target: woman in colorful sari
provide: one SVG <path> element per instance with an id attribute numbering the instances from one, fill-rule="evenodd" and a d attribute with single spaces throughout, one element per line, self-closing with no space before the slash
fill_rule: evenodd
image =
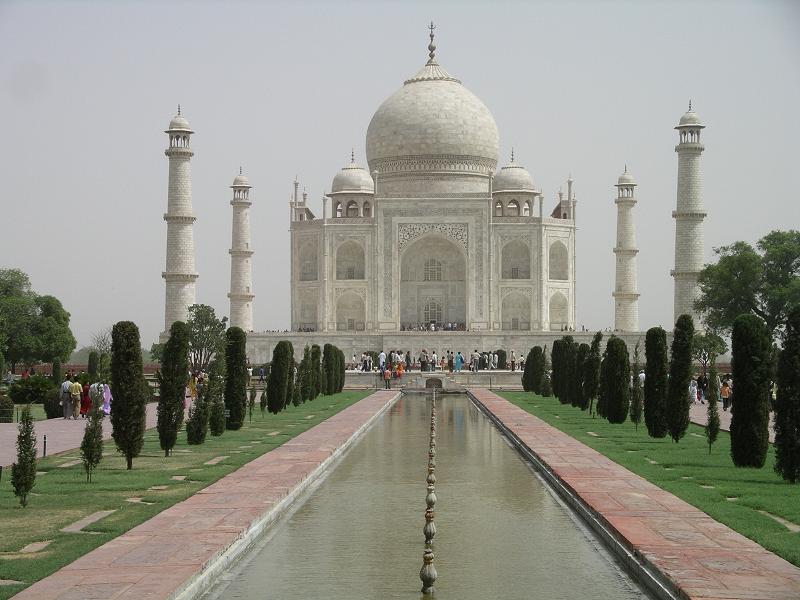
<path id="1" fill-rule="evenodd" d="M 108 384 L 103 384 L 103 401 L 102 410 L 105 415 L 110 415 L 111 410 L 110 405 L 112 400 L 112 396 L 110 388 Z"/>
<path id="2" fill-rule="evenodd" d="M 82 392 L 80 404 L 80 414 L 82 418 L 86 418 L 91 408 L 92 404 L 89 392 L 90 385 L 89 387 L 88 381 L 82 385 Z"/>

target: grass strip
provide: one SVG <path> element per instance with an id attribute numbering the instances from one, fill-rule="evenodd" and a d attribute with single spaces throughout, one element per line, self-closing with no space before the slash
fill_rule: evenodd
<path id="1" fill-rule="evenodd" d="M 297 407 L 292 406 L 277 415 L 254 413 L 252 424 L 246 420 L 240 431 L 227 431 L 220 437 L 208 436 L 204 445 L 191 446 L 186 443 L 185 429 L 181 431 L 172 456 L 165 458 L 160 448 L 156 429 L 148 430 L 142 454 L 134 460 L 132 471 L 127 471 L 124 458 L 116 452 L 113 441 L 104 443 L 104 457 L 94 474 L 92 483 L 87 483 L 82 464 L 64 468 L 58 466 L 81 457 L 78 449 L 41 459 L 38 465 L 39 474 L 27 508 L 21 508 L 10 483 L 10 468 L 4 473 L 0 488 L 0 579 L 23 581 L 23 585 L 0 585 L 0 600 L 9 598 L 21 590 L 200 490 L 369 395 L 373 390 L 356 390 L 318 398 Z M 62 533 L 60 529 L 99 510 L 116 510 L 113 514 L 85 528 L 89 533 Z M 36 553 L 20 554 L 20 550 L 28 544 L 52 539 L 46 549 Z M 228 457 L 214 465 L 204 465 L 219 455 Z M 141 498 L 143 503 L 131 503 L 127 498 Z M 155 486 L 167 486 L 166 489 L 148 490 Z M 173 476 L 186 476 L 184 480 L 172 480 Z M 106 418 L 104 428 L 111 427 Z M 279 430 L 277 436 L 267 434 Z"/>
<path id="2" fill-rule="evenodd" d="M 703 427 L 691 424 L 686 436 L 677 444 L 671 438 L 655 439 L 648 436 L 646 427 L 642 423 L 637 431 L 630 421 L 616 426 L 569 405 L 561 405 L 556 398 L 547 398 L 524 392 L 498 392 L 502 397 L 661 488 L 671 493 L 795 565 L 800 567 L 800 532 L 794 532 L 765 513 L 779 517 L 793 524 L 800 525 L 800 485 L 787 484 L 773 471 L 774 449 L 770 446 L 765 466 L 760 469 L 734 467 L 730 456 L 730 435 L 723 431 L 709 454 Z"/>

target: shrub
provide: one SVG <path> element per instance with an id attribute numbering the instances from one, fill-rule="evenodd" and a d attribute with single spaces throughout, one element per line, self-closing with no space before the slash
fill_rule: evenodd
<path id="1" fill-rule="evenodd" d="M 630 419 L 634 424 L 637 431 L 639 422 L 641 422 L 643 413 L 643 392 L 642 383 L 639 377 L 640 345 L 637 340 L 634 350 L 634 360 L 632 372 L 631 400 L 630 405 Z"/>
<path id="2" fill-rule="evenodd" d="M 322 393 L 321 349 L 319 345 L 313 344 L 311 347 L 311 364 L 313 385 L 312 400 Z"/>
<path id="3" fill-rule="evenodd" d="M 645 360 L 644 405 L 644 421 L 650 437 L 657 438 L 664 438 L 668 432 L 666 416 L 667 381 L 667 371 L 668 367 L 666 333 L 662 327 L 653 327 L 647 331 L 645 341 Z"/>
<path id="4" fill-rule="evenodd" d="M 47 420 L 48 419 L 58 418 L 63 416 L 63 408 L 61 404 L 61 395 L 59 386 L 51 389 L 45 398 L 43 405 Z"/>
<path id="5" fill-rule="evenodd" d="M 273 351 L 270 374 L 266 389 L 267 395 L 267 407 L 270 413 L 277 414 L 285 407 L 288 382 L 289 361 L 290 357 L 288 351 L 288 342 L 284 341 L 279 341 Z"/>
<path id="6" fill-rule="evenodd" d="M 256 388 L 253 386 L 250 387 L 249 395 L 248 408 L 249 422 L 252 422 L 252 416 L 255 405 L 255 401 L 257 394 Z"/>
<path id="7" fill-rule="evenodd" d="M 740 467 L 753 467 L 760 468 L 764 465 L 769 442 L 768 437 L 769 416 L 768 409 L 770 362 L 771 346 L 769 332 L 761 319 L 751 314 L 742 314 L 734 320 L 732 332 L 732 371 L 735 393 L 731 411 L 732 415 L 730 428 L 731 454 L 734 464 Z"/>
<path id="8" fill-rule="evenodd" d="M 335 391 L 335 355 L 334 347 L 330 344 L 324 344 L 322 355 L 323 391 L 324 395 L 332 395 Z"/>
<path id="9" fill-rule="evenodd" d="M 554 395 L 561 401 L 561 371 L 562 365 L 561 356 L 561 352 L 563 344 L 563 340 L 554 340 L 552 347 L 552 351 L 551 358 L 552 364 L 551 383 Z"/>
<path id="10" fill-rule="evenodd" d="M 712 446 L 715 442 L 718 436 L 720 429 L 720 419 L 718 409 L 719 390 L 718 379 L 718 373 L 712 356 L 711 365 L 708 374 L 709 384 L 706 396 L 707 406 L 707 423 L 705 429 L 705 433 L 709 448 L 709 455 L 711 452 Z"/>
<path id="11" fill-rule="evenodd" d="M 587 410 L 589 403 L 589 399 L 585 392 L 585 382 L 588 371 L 590 354 L 591 350 L 589 345 L 585 343 L 581 343 L 577 348 L 576 363 L 576 405 L 582 410 Z"/>
<path id="12" fill-rule="evenodd" d="M 51 382 L 55 385 L 59 386 L 63 382 L 62 373 L 62 364 L 60 358 L 54 358 L 52 365 L 51 378 Z"/>
<path id="13" fill-rule="evenodd" d="M 507 359 L 507 352 L 503 349 L 499 349 L 495 351 L 498 357 L 498 370 L 504 370 L 508 368 Z"/>
<path id="14" fill-rule="evenodd" d="M 774 469 L 785 480 L 796 484 L 800 479 L 800 306 L 796 306 L 788 315 L 783 343 L 783 348 L 778 362 L 777 379 L 778 388 L 775 405 L 775 450 L 776 458 Z"/>
<path id="15" fill-rule="evenodd" d="M 286 374 L 286 393 L 283 408 L 287 408 L 293 401 L 295 392 L 296 370 L 297 372 L 294 356 L 293 346 L 290 342 L 286 341 L 287 352 L 288 356 Z"/>
<path id="16" fill-rule="evenodd" d="M 17 445 L 17 460 L 11 467 L 11 482 L 14 489 L 14 494 L 19 497 L 21 506 L 26 508 L 29 493 L 35 484 L 37 466 L 36 453 L 36 440 L 34 422 L 30 412 L 30 406 L 26 404 L 23 409 L 18 427 Z"/>
<path id="17" fill-rule="evenodd" d="M 212 436 L 220 436 L 225 432 L 226 428 L 225 405 L 222 390 L 222 382 L 217 386 L 211 387 L 209 399 L 211 403 L 210 409 L 209 430 Z"/>
<path id="18" fill-rule="evenodd" d="M 611 423 L 619 424 L 625 421 L 628 415 L 630 391 L 629 393 L 630 370 L 629 356 L 625 342 L 620 338 L 612 336 L 608 341 L 601 364 L 600 387 L 600 399 L 598 403 L 598 413 L 602 410 L 601 414 Z"/>
<path id="19" fill-rule="evenodd" d="M 547 346 L 545 345 L 542 352 L 543 358 L 543 374 L 541 382 L 541 395 L 545 397 L 551 397 L 553 393 L 550 372 L 550 360 L 548 355 Z"/>
<path id="20" fill-rule="evenodd" d="M 599 393 L 599 389 L 601 358 L 600 345 L 602 341 L 602 333 L 598 331 L 594 336 L 590 348 L 589 354 L 586 361 L 583 380 L 583 393 L 587 400 L 587 408 L 592 415 L 593 413 L 593 404 Z"/>
<path id="21" fill-rule="evenodd" d="M 13 401 L 8 396 L 1 392 L 0 393 L 0 423 L 13 423 L 14 419 L 14 413 L 15 407 Z"/>
<path id="22" fill-rule="evenodd" d="M 529 351 L 526 358 L 524 368 L 522 375 L 522 380 L 523 390 L 527 392 L 541 393 L 541 378 L 537 382 L 536 375 L 537 370 L 543 368 L 543 361 L 542 348 L 538 346 L 534 346 Z"/>
<path id="23" fill-rule="evenodd" d="M 345 355 L 343 351 L 337 347 L 336 349 L 338 357 L 337 370 L 337 385 L 336 389 L 337 393 L 341 392 L 344 388 L 346 373 L 346 359 Z"/>
<path id="24" fill-rule="evenodd" d="M 189 330 L 187 324 L 181 321 L 175 321 L 170 328 L 169 338 L 163 347 L 161 367 L 157 374 L 160 392 L 157 410 L 157 429 L 161 448 L 164 452 L 165 457 L 169 456 L 177 440 L 177 435 L 183 421 L 185 396 L 189 367 L 188 355 L 189 349 Z"/>
<path id="25" fill-rule="evenodd" d="M 8 394 L 12 401 L 16 404 L 42 404 L 53 389 L 53 382 L 47 377 L 39 375 L 35 375 L 25 379 L 21 379 L 14 382 L 9 389 Z"/>
<path id="26" fill-rule="evenodd" d="M 227 329 L 225 333 L 226 345 L 225 355 L 226 365 L 226 372 L 224 394 L 224 401 L 227 414 L 226 421 L 226 429 L 237 430 L 241 428 L 243 424 L 247 405 L 247 364 L 245 347 L 246 341 L 246 335 L 242 329 L 234 326 Z"/>
<path id="27" fill-rule="evenodd" d="M 562 351 L 563 367 L 563 397 L 560 399 L 562 403 L 571 405 L 576 408 L 579 404 L 577 368 L 577 345 L 570 337 L 569 341 L 565 339 Z"/>
<path id="28" fill-rule="evenodd" d="M 99 352 L 92 350 L 94 351 L 90 351 L 88 358 L 88 365 L 87 369 L 89 377 L 92 382 L 96 381 L 98 375 L 99 359 Z"/>
<path id="29" fill-rule="evenodd" d="M 666 418 L 669 434 L 676 443 L 686 434 L 690 420 L 689 412 L 690 406 L 688 395 L 689 384 L 692 376 L 692 342 L 694 334 L 694 325 L 690 315 L 681 315 L 678 319 L 674 328 L 672 345 L 666 409 Z"/>
<path id="30" fill-rule="evenodd" d="M 132 469 L 132 460 L 142 450 L 145 425 L 146 393 L 143 384 L 144 379 L 142 368 L 141 346 L 138 328 L 131 321 L 121 321 L 114 325 L 112 331 L 112 354 L 111 361 L 113 408 L 111 413 L 112 435 L 118 450 L 125 456 L 128 470 Z"/>

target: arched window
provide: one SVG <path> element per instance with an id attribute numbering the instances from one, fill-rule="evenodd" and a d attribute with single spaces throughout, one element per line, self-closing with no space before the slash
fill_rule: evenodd
<path id="1" fill-rule="evenodd" d="M 336 202 L 334 206 L 334 213 L 335 217 L 341 217 L 343 216 L 342 211 L 342 206 L 340 202 Z"/>
<path id="2" fill-rule="evenodd" d="M 434 322 L 438 323 L 442 321 L 442 306 L 438 299 L 432 298 L 427 298 L 424 307 L 424 319 L 426 323 Z"/>
<path id="3" fill-rule="evenodd" d="M 317 246 L 315 242 L 307 242 L 300 246 L 298 254 L 299 277 L 300 281 L 312 281 L 317 280 Z"/>
<path id="4" fill-rule="evenodd" d="M 523 216 L 531 216 L 531 202 L 529 201 L 525 201 L 523 205 Z"/>
<path id="5" fill-rule="evenodd" d="M 340 245 L 336 252 L 336 278 L 339 280 L 345 280 L 364 279 L 365 271 L 365 253 L 363 247 L 355 241 L 347 241 Z"/>
<path id="6" fill-rule="evenodd" d="M 359 217 L 359 211 L 358 204 L 354 201 L 350 201 L 347 205 L 347 217 Z"/>
<path id="7" fill-rule="evenodd" d="M 549 277 L 553 280 L 568 280 L 569 269 L 568 252 L 564 243 L 560 241 L 556 241 L 550 246 L 549 253 Z"/>
<path id="8" fill-rule="evenodd" d="M 521 330 L 525 331 L 530 330 L 531 306 L 531 301 L 529 296 L 519 292 L 512 292 L 503 298 L 501 306 L 502 329 L 507 330 Z"/>
<path id="9" fill-rule="evenodd" d="M 442 263 L 435 259 L 426 259 L 424 266 L 424 281 L 442 281 Z"/>
<path id="10" fill-rule="evenodd" d="M 549 308 L 550 326 L 551 330 L 559 331 L 568 325 L 568 303 L 566 297 L 560 292 L 555 292 L 550 299 Z"/>
<path id="11" fill-rule="evenodd" d="M 363 216 L 366 217 L 370 217 L 372 216 L 371 211 L 371 207 L 370 203 L 365 201 L 363 205 Z"/>
<path id="12" fill-rule="evenodd" d="M 529 246 L 523 242 L 518 240 L 514 240 L 503 246 L 501 256 L 501 274 L 503 279 L 530 279 L 530 253 Z"/>
<path id="13" fill-rule="evenodd" d="M 498 217 L 502 217 L 503 215 L 503 207 L 502 203 L 499 201 L 495 203 L 495 209 L 494 216 Z"/>
<path id="14" fill-rule="evenodd" d="M 507 216 L 519 216 L 519 203 L 515 200 L 511 200 L 508 204 L 506 208 L 506 212 Z"/>

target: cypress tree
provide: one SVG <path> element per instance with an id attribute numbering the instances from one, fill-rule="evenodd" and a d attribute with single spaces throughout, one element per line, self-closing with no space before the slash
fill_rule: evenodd
<path id="1" fill-rule="evenodd" d="M 342 392 L 345 383 L 346 371 L 346 358 L 344 353 L 342 350 L 337 348 L 338 352 L 339 359 L 338 368 L 338 382 L 337 393 Z"/>
<path id="2" fill-rule="evenodd" d="M 91 482 L 93 473 L 96 467 L 102 459 L 103 449 L 103 428 L 102 426 L 103 414 L 100 408 L 102 401 L 102 393 L 98 393 L 97 397 L 92 397 L 92 407 L 85 427 L 84 436 L 80 447 L 81 457 L 87 478 L 87 483 Z"/>
<path id="3" fill-rule="evenodd" d="M 225 351 L 226 369 L 224 396 L 225 409 L 227 414 L 225 426 L 227 430 L 237 430 L 241 428 L 245 418 L 247 403 L 247 370 L 245 346 L 246 342 L 246 335 L 242 329 L 234 326 L 227 329 L 225 333 L 226 343 Z"/>
<path id="4" fill-rule="evenodd" d="M 688 393 L 689 384 L 692 376 L 692 341 L 694 334 L 694 325 L 690 315 L 681 315 L 678 319 L 674 328 L 671 352 L 670 368 L 666 408 L 666 418 L 669 434 L 676 443 L 686 434 L 690 420 L 689 414 L 690 408 Z"/>
<path id="5" fill-rule="evenodd" d="M 532 392 L 537 394 L 541 393 L 541 383 L 536 381 L 536 375 L 537 361 L 541 367 L 542 359 L 542 349 L 537 346 L 533 346 L 529 351 L 526 358 L 522 378 L 523 390 L 527 392 Z"/>
<path id="6" fill-rule="evenodd" d="M 711 452 L 712 446 L 715 442 L 718 436 L 720 429 L 720 419 L 718 409 L 719 390 L 718 379 L 718 374 L 714 360 L 712 356 L 708 376 L 709 383 L 706 396 L 707 406 L 707 423 L 705 429 L 705 434 L 709 447 L 709 455 Z"/>
<path id="7" fill-rule="evenodd" d="M 313 384 L 312 399 L 314 399 L 322 393 L 322 380 L 321 349 L 319 345 L 313 344 L 311 348 L 311 368 Z"/>
<path id="8" fill-rule="evenodd" d="M 293 403 L 295 390 L 296 368 L 294 357 L 293 345 L 287 341 L 288 364 L 286 378 L 287 384 L 284 408 L 286 408 Z"/>
<path id="9" fill-rule="evenodd" d="M 329 395 L 333 394 L 335 389 L 334 366 L 333 346 L 330 344 L 326 344 L 323 346 L 322 357 L 322 367 L 323 383 L 322 387 L 324 395 Z"/>
<path id="10" fill-rule="evenodd" d="M 289 358 L 287 344 L 285 341 L 279 341 L 273 351 L 270 374 L 266 389 L 267 393 L 267 407 L 270 413 L 277 414 L 283 409 L 286 399 Z"/>
<path id="11" fill-rule="evenodd" d="M 210 384 L 207 382 L 198 389 L 197 397 L 190 407 L 188 418 L 186 422 L 187 443 L 191 445 L 198 445 L 204 443 L 206 437 L 208 432 L 211 412 L 210 391 Z"/>
<path id="12" fill-rule="evenodd" d="M 601 364 L 600 387 L 600 399 L 598 403 L 598 412 L 602 409 L 601 415 L 606 417 L 609 422 L 617 424 L 622 423 L 626 420 L 628 414 L 630 393 L 629 389 L 630 373 L 630 365 L 628 352 L 625 342 L 620 338 L 612 336 L 608 341 Z"/>
<path id="13" fill-rule="evenodd" d="M 630 405 L 630 419 L 634 424 L 638 432 L 638 424 L 641 422 L 643 414 L 643 390 L 641 381 L 639 377 L 640 345 L 637 340 L 634 350 L 634 362 L 632 372 L 631 402 Z"/>
<path id="14" fill-rule="evenodd" d="M 589 368 L 590 347 L 587 343 L 582 343 L 577 347 L 576 366 L 576 384 L 577 406 L 583 411 L 587 410 L 589 403 L 589 399 L 585 391 L 585 383 Z"/>
<path id="15" fill-rule="evenodd" d="M 51 378 L 52 382 L 59 386 L 63 382 L 62 375 L 62 364 L 60 358 L 54 358 L 52 365 L 52 369 Z"/>
<path id="16" fill-rule="evenodd" d="M 788 315 L 782 349 L 778 363 L 777 378 L 778 389 L 775 403 L 775 451 L 776 457 L 774 469 L 785 480 L 793 484 L 800 481 L 800 306 L 796 306 Z"/>
<path id="17" fill-rule="evenodd" d="M 5 377 L 6 373 L 5 360 L 2 350 L 0 350 L 0 377 Z"/>
<path id="18" fill-rule="evenodd" d="M 302 384 L 302 402 L 311 401 L 314 397 L 314 390 L 315 386 L 314 377 L 314 372 L 312 360 L 312 356 L 310 347 L 307 344 L 304 349 L 304 355 L 301 362 Z"/>
<path id="19" fill-rule="evenodd" d="M 753 314 L 742 314 L 734 320 L 731 339 L 732 343 L 732 373 L 735 384 L 735 395 L 731 409 L 732 415 L 730 428 L 731 454 L 735 466 L 762 468 L 765 462 L 769 442 L 768 437 L 769 418 L 768 407 L 769 394 L 771 342 L 769 334 L 763 321 Z"/>
<path id="20" fill-rule="evenodd" d="M 251 386 L 249 393 L 248 411 L 249 417 L 249 422 L 252 423 L 252 416 L 255 405 L 255 401 L 257 394 L 255 386 Z"/>
<path id="21" fill-rule="evenodd" d="M 541 395 L 545 397 L 551 397 L 553 394 L 551 379 L 551 365 L 546 344 L 542 351 L 542 356 L 543 372 L 541 382 Z"/>
<path id="22" fill-rule="evenodd" d="M 569 404 L 576 408 L 579 403 L 578 393 L 577 358 L 577 345 L 570 337 L 569 341 L 565 339 L 563 347 L 563 396 L 559 400 L 564 404 Z"/>
<path id="23" fill-rule="evenodd" d="M 28 500 L 28 496 L 35 484 L 37 466 L 36 453 L 36 440 L 34 422 L 30 412 L 30 404 L 26 404 L 23 409 L 18 426 L 18 433 L 16 445 L 17 449 L 17 460 L 11 467 L 11 483 L 14 489 L 15 496 L 19 497 L 21 506 L 26 508 Z"/>
<path id="24" fill-rule="evenodd" d="M 157 428 L 161 447 L 164 452 L 165 457 L 169 456 L 177 440 L 177 435 L 183 420 L 185 395 L 189 366 L 188 358 L 189 348 L 189 330 L 187 324 L 181 321 L 175 321 L 170 328 L 170 336 L 163 348 L 161 367 L 157 374 L 160 390 L 160 394 L 157 410 Z"/>
<path id="25" fill-rule="evenodd" d="M 667 352 L 666 331 L 660 327 L 653 327 L 647 331 L 645 341 L 645 360 L 644 405 L 644 420 L 650 437 L 657 438 L 664 438 L 668 432 L 668 428 L 666 416 L 667 378 Z"/>
<path id="26" fill-rule="evenodd" d="M 225 432 L 226 428 L 225 405 L 222 390 L 222 385 L 221 383 L 210 388 L 209 393 L 210 409 L 209 426 L 209 430 L 212 436 L 220 436 Z"/>
<path id="27" fill-rule="evenodd" d="M 600 374 L 601 358 L 600 345 L 602 341 L 602 333 L 598 331 L 594 336 L 586 362 L 583 383 L 583 392 L 586 398 L 588 412 L 593 415 L 593 404 L 598 395 L 599 391 Z"/>
<path id="28" fill-rule="evenodd" d="M 93 382 L 97 380 L 98 373 L 99 359 L 99 355 L 97 351 L 90 351 L 88 358 L 88 365 L 87 370 L 91 381 Z"/>
<path id="29" fill-rule="evenodd" d="M 146 414 L 146 391 L 142 383 L 144 379 L 142 368 L 141 345 L 138 327 L 130 321 L 120 321 L 112 327 L 112 347 L 111 366 L 113 405 L 111 413 L 112 435 L 118 451 L 125 456 L 128 470 L 132 469 L 133 458 L 139 454 L 143 446 Z"/>
<path id="30" fill-rule="evenodd" d="M 560 385 L 561 363 L 561 356 L 562 340 L 554 340 L 552 347 L 551 359 L 552 363 L 551 385 L 552 385 L 553 394 L 560 400 Z"/>
<path id="31" fill-rule="evenodd" d="M 540 395 L 544 395 L 544 387 L 545 379 L 550 377 L 548 372 L 546 375 L 545 352 L 543 348 L 536 346 L 533 349 L 533 355 L 530 376 L 530 383 L 531 391 Z M 525 366 L 527 370 L 527 359 Z"/>

